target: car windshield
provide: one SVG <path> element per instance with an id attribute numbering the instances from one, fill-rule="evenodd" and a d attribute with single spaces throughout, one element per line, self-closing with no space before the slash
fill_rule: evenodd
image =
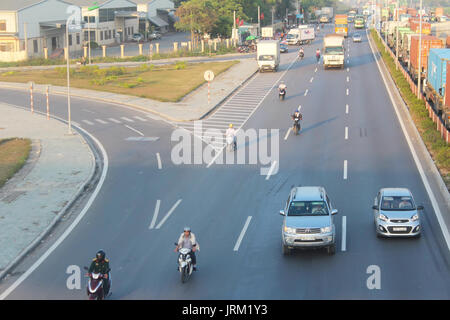
<path id="1" fill-rule="evenodd" d="M 415 208 L 414 203 L 412 198 L 408 196 L 384 196 L 382 199 L 381 206 L 381 210 L 389 211 L 410 210 L 415 210 Z"/>
<path id="2" fill-rule="evenodd" d="M 293 201 L 290 205 L 288 212 L 288 216 L 328 216 L 328 210 L 326 205 L 324 201 Z"/>
<path id="3" fill-rule="evenodd" d="M 325 54 L 343 54 L 343 47 L 326 47 L 325 50 Z"/>
<path id="4" fill-rule="evenodd" d="M 358 34 L 354 34 L 353 38 L 354 37 L 355 38 L 359 38 L 361 36 Z"/>
<path id="5" fill-rule="evenodd" d="M 288 34 L 287 37 L 287 39 L 291 39 L 296 37 L 292 34 Z"/>
<path id="6" fill-rule="evenodd" d="M 272 55 L 260 55 L 258 59 L 258 60 L 263 61 L 270 61 L 274 60 L 274 56 Z"/>

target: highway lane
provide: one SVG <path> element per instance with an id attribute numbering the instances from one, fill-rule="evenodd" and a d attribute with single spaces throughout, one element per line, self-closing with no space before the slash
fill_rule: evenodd
<path id="1" fill-rule="evenodd" d="M 22 284 L 7 298 L 39 298 L 84 299 L 84 289 L 72 291 L 66 289 L 64 271 L 68 264 L 86 265 L 99 246 L 103 247 L 113 261 L 113 299 L 227 299 L 252 299 L 435 298 L 448 299 L 450 295 L 448 277 L 448 252 L 443 250 L 439 230 L 426 194 L 399 127 L 366 40 L 360 44 L 350 44 L 350 70 L 325 70 L 315 62 L 312 51 L 321 46 L 320 36 L 313 46 L 306 46 L 306 59 L 295 63 L 283 79 L 288 85 L 287 100 L 279 102 L 275 89 L 267 97 L 243 128 L 280 128 L 280 171 L 268 180 L 259 174 L 260 165 L 194 165 L 174 166 L 170 160 L 170 140 L 171 126 L 153 121 L 132 123 L 133 127 L 149 136 L 162 137 L 155 143 L 124 142 L 133 133 L 118 125 L 82 125 L 102 141 L 110 157 L 110 171 L 102 191 L 87 215 L 61 246 Z M 338 238 L 336 256 L 328 256 L 324 251 L 304 251 L 285 258 L 281 253 L 281 217 L 277 214 L 293 184 L 325 186 L 335 207 L 340 211 L 335 220 Z M 375 237 L 370 207 L 379 187 L 401 183 L 412 189 L 417 200 L 426 204 L 423 239 L 380 240 Z M 185 286 L 179 282 L 173 244 L 185 224 L 190 224 L 200 241 L 199 271 Z M 95 103 L 86 104 L 78 100 L 73 110 L 84 108 L 99 113 L 99 118 L 133 117 L 137 112 Z M 304 115 L 303 130 L 298 138 L 291 134 L 283 140 L 291 123 L 289 116 L 300 103 Z M 373 264 L 379 265 L 382 273 L 382 290 L 369 291 L 366 286 L 366 268 Z M 161 204 L 156 225 L 180 198 L 181 202 L 160 229 L 148 229 L 153 217 L 157 199 Z M 346 252 L 341 251 L 342 218 L 345 214 L 347 221 Z M 253 216 L 237 252 L 233 250 L 248 216 Z M 96 116 L 86 118 L 89 112 L 76 111 L 74 122 L 89 118 L 94 124 Z M 13 101 L 27 103 L 27 94 L 14 93 Z M 348 160 L 348 180 L 343 179 L 343 160 Z M 163 170 L 157 169 L 156 152 L 161 152 Z M 284 62 L 296 54 L 283 55 Z M 349 129 L 348 141 L 344 135 L 346 125 Z M 64 107 L 64 97 L 55 97 Z M 267 79 L 276 75 L 263 74 Z M 350 111 L 346 115 L 346 103 Z"/>

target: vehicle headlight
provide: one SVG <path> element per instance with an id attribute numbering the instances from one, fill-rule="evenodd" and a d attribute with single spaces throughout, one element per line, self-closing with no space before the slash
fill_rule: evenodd
<path id="1" fill-rule="evenodd" d="M 331 232 L 331 226 L 326 227 L 322 228 L 321 229 L 321 233 L 327 233 Z"/>
<path id="2" fill-rule="evenodd" d="M 291 234 L 295 234 L 296 231 L 295 228 L 291 228 L 286 226 L 284 228 L 284 232 L 287 233 Z"/>
<path id="3" fill-rule="evenodd" d="M 412 221 L 416 221 L 419 220 L 419 216 L 420 215 L 416 214 L 411 217 Z"/>
<path id="4" fill-rule="evenodd" d="M 384 216 L 386 215 L 380 214 L 380 218 L 379 216 L 380 220 L 388 222 L 386 221 L 388 221 L 388 217 Z"/>

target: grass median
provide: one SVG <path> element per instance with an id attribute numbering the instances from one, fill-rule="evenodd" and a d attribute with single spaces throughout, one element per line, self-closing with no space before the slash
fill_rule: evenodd
<path id="1" fill-rule="evenodd" d="M 379 51 L 404 101 L 405 101 L 409 108 L 411 116 L 427 148 L 435 162 L 446 184 L 447 187 L 450 191 L 450 147 L 440 135 L 440 134 L 436 129 L 436 125 L 428 115 L 428 112 L 424 101 L 417 98 L 417 96 L 411 91 L 410 87 L 401 70 L 396 70 L 395 60 L 385 51 L 384 46 L 375 30 L 371 29 L 371 34 L 372 38 L 376 44 Z"/>
<path id="2" fill-rule="evenodd" d="M 109 92 L 135 96 L 152 99 L 164 102 L 178 102 L 186 95 L 205 83 L 204 74 L 205 70 L 212 70 L 216 76 L 224 72 L 240 61 L 227 61 L 223 62 L 191 63 L 179 62 L 172 64 L 157 66 L 150 64 L 144 64 L 137 67 L 118 67 L 100 68 L 96 66 L 82 66 L 75 68 L 70 68 L 70 81 L 71 87 Z M 0 81 L 25 83 L 32 81 L 38 84 L 47 84 L 61 86 L 67 86 L 66 74 L 68 70 L 64 67 L 58 67 L 54 69 L 46 70 L 12 71 L 0 73 Z"/>
<path id="3" fill-rule="evenodd" d="M 22 168 L 29 156 L 31 149 L 31 139 L 26 139 L 12 138 L 10 139 L 0 139 L 0 188 L 17 172 Z"/>

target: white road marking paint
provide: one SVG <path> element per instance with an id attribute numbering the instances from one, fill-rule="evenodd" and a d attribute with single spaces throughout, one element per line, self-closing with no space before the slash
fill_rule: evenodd
<path id="1" fill-rule="evenodd" d="M 431 202 L 439 224 L 441 228 L 442 232 L 448 248 L 450 251 L 450 234 L 448 229 L 444 220 L 436 199 L 432 191 L 429 183 L 412 143 L 408 133 L 406 130 L 403 120 L 400 114 L 399 115 L 398 107 L 389 89 L 390 88 L 386 80 L 384 75 L 381 71 L 381 67 L 376 56 L 371 43 L 369 40 L 369 44 L 381 75 L 384 83 L 392 104 L 394 106 L 394 110 L 396 114 L 413 158 L 420 175 L 425 188 L 427 192 Z M 366 35 L 368 36 L 367 31 L 366 29 Z"/>
<path id="2" fill-rule="evenodd" d="M 86 120 L 82 120 L 83 122 L 89 125 L 94 125 L 94 123 L 90 121 Z"/>
<path id="3" fill-rule="evenodd" d="M 236 251 L 238 251 L 241 243 L 252 218 L 252 216 L 248 216 L 248 217 L 241 232 L 233 250 Z"/>
<path id="4" fill-rule="evenodd" d="M 142 136 L 143 136 L 145 135 L 141 132 L 127 125 L 124 125 L 124 126 L 133 131 L 141 135 Z"/>
<path id="5" fill-rule="evenodd" d="M 347 97 L 349 94 L 349 89 L 347 87 L 346 92 Z"/>
<path id="6" fill-rule="evenodd" d="M 315 72 L 317 72 L 318 68 L 315 68 Z"/>
<path id="7" fill-rule="evenodd" d="M 343 216 L 342 219 L 342 238 L 341 251 L 345 252 L 346 250 L 346 228 L 347 230 L 346 221 L 346 216 Z"/>
<path id="8" fill-rule="evenodd" d="M 84 111 L 92 114 L 95 114 L 95 112 L 85 109 L 81 109 Z"/>
<path id="9" fill-rule="evenodd" d="M 157 217 L 159 213 L 160 206 L 161 200 L 157 200 L 155 208 L 153 217 L 151 223 L 149 227 L 149 229 L 153 229 L 156 223 Z"/>
<path id="10" fill-rule="evenodd" d="M 288 140 L 287 139 L 292 129 L 292 127 L 290 127 L 287 132 L 284 138 L 284 140 Z"/>
<path id="11" fill-rule="evenodd" d="M 349 68 L 347 68 L 347 72 L 349 72 Z"/>
<path id="12" fill-rule="evenodd" d="M 313 77 L 310 79 L 310 82 L 311 84 L 314 78 Z"/>
<path id="13" fill-rule="evenodd" d="M 343 179 L 346 180 L 347 180 L 347 171 L 348 163 L 346 159 L 344 162 L 344 170 Z"/>
<path id="14" fill-rule="evenodd" d="M 349 63 L 349 59 L 347 59 L 347 63 Z"/>
<path id="15" fill-rule="evenodd" d="M 308 93 L 308 90 L 307 88 L 304 94 L 305 97 Z"/>
<path id="16" fill-rule="evenodd" d="M 182 199 L 179 199 L 170 210 L 159 224 L 157 225 L 156 229 L 160 229 L 161 227 L 164 223 L 170 216 L 180 203 L 181 203 Z"/>
<path id="17" fill-rule="evenodd" d="M 40 266 L 50 255 L 67 237 L 78 224 L 85 215 L 91 206 L 98 194 L 102 187 L 107 174 L 109 161 L 108 156 L 102 144 L 93 136 L 85 130 L 79 126 L 79 129 L 89 136 L 97 145 L 99 148 L 103 158 L 103 168 L 101 176 L 99 181 L 94 191 L 83 209 L 80 213 L 71 224 L 51 247 L 23 274 L 9 287 L 0 295 L 0 300 L 3 300 L 13 291 L 24 281 L 28 278 L 30 274 Z M 61 121 L 67 123 L 67 121 L 53 115 L 52 117 Z"/>
<path id="18" fill-rule="evenodd" d="M 134 116 L 132 117 L 141 121 L 146 122 L 147 120 L 139 116 Z"/>
<path id="19" fill-rule="evenodd" d="M 102 124 L 106 124 L 108 123 L 100 119 L 96 119 L 94 120 Z"/>
<path id="20" fill-rule="evenodd" d="M 349 77 L 347 75 L 347 82 L 349 82 Z"/>
<path id="21" fill-rule="evenodd" d="M 346 125 L 345 130 L 345 140 L 348 140 L 348 128 Z"/>
<path id="22" fill-rule="evenodd" d="M 269 179 L 273 171 L 274 170 L 277 163 L 277 161 L 274 161 L 272 164 L 270 169 L 266 177 L 266 180 L 270 180 Z"/>
<path id="23" fill-rule="evenodd" d="M 162 164 L 161 160 L 160 153 L 156 153 L 158 165 L 158 169 L 161 170 L 162 168 Z"/>
<path id="24" fill-rule="evenodd" d="M 109 118 L 107 119 L 118 124 L 122 123 L 120 121 L 113 118 Z"/>
<path id="25" fill-rule="evenodd" d="M 134 122 L 134 120 L 132 120 L 126 117 L 121 117 L 121 119 L 122 119 L 129 122 Z"/>
<path id="26" fill-rule="evenodd" d="M 349 106 L 350 105 L 346 104 L 346 114 L 350 113 L 349 112 Z"/>

